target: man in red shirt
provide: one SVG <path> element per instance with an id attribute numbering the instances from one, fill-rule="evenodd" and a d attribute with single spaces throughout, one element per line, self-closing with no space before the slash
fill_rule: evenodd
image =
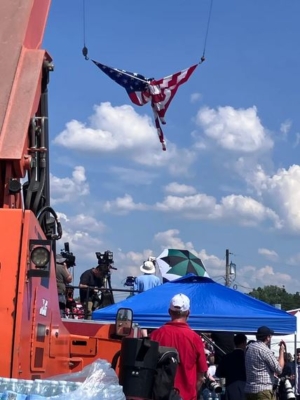
<path id="1" fill-rule="evenodd" d="M 204 374 L 207 370 L 207 364 L 202 341 L 199 335 L 194 332 L 187 324 L 187 320 L 190 314 L 190 300 L 185 294 L 176 294 L 171 300 L 169 310 L 171 321 L 160 328 L 152 332 L 151 336 L 151 340 L 157 341 L 162 346 L 174 347 L 178 351 L 180 360 L 177 370 L 175 380 L 175 387 L 180 390 L 180 395 L 183 400 L 196 400 L 198 392 L 204 379 Z"/>

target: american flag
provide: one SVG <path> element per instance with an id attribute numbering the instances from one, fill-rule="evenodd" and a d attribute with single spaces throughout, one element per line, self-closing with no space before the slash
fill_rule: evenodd
<path id="1" fill-rule="evenodd" d="M 166 150 L 166 147 L 163 133 L 159 123 L 165 124 L 165 114 L 170 104 L 180 85 L 186 82 L 199 64 L 196 64 L 188 68 L 161 79 L 157 80 L 153 78 L 145 78 L 143 75 L 115 68 L 113 68 L 92 60 L 102 71 L 118 84 L 125 88 L 132 102 L 137 105 L 141 106 L 151 101 L 151 105 L 153 110 L 155 123 L 159 139 L 162 145 L 163 150 Z"/>

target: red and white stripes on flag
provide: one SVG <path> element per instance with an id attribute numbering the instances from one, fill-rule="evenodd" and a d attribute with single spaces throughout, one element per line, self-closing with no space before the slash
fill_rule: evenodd
<path id="1" fill-rule="evenodd" d="M 151 94 L 152 104 L 159 116 L 161 123 L 165 124 L 164 120 L 165 114 L 170 104 L 180 85 L 186 82 L 192 74 L 198 65 L 198 63 L 186 69 L 166 77 L 159 80 L 154 80 L 150 82 L 149 86 L 149 90 Z"/>
<path id="2" fill-rule="evenodd" d="M 147 90 L 143 94 L 143 100 L 148 102 L 150 99 L 154 117 L 155 125 L 160 142 L 164 151 L 166 150 L 166 143 L 164 138 L 164 134 L 161 128 L 160 123 L 165 124 L 165 115 L 169 106 L 179 87 L 181 85 L 186 82 L 195 70 L 199 64 L 196 64 L 192 66 L 174 74 L 158 80 L 152 80 L 149 84 Z"/>
<path id="3" fill-rule="evenodd" d="M 166 77 L 159 80 L 153 80 L 149 83 L 148 88 L 150 94 L 152 110 L 153 109 L 155 124 L 157 131 L 159 139 L 162 145 L 162 149 L 166 151 L 166 147 L 163 132 L 161 128 L 160 123 L 165 124 L 165 115 L 168 108 L 180 85 L 186 82 L 192 74 L 198 65 L 197 64 L 186 69 Z M 146 96 L 143 97 L 146 99 Z"/>
<path id="4" fill-rule="evenodd" d="M 200 63 L 194 65 L 188 68 L 161 79 L 157 80 L 153 79 L 147 79 L 142 75 L 110 67 L 95 61 L 93 61 L 103 72 L 120 85 L 125 88 L 132 102 L 140 107 L 150 102 L 153 110 L 155 124 L 160 142 L 164 151 L 166 148 L 163 132 L 160 126 L 160 123 L 165 124 L 165 115 L 168 108 L 180 85 L 186 82 L 192 74 L 198 65 L 204 61 L 204 57 L 202 57 Z"/>

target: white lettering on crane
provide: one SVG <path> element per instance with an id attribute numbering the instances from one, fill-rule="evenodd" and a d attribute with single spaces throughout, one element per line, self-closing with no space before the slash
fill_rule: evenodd
<path id="1" fill-rule="evenodd" d="M 42 299 L 43 304 L 41 308 L 40 309 L 39 314 L 45 316 L 47 316 L 48 300 L 44 299 Z"/>

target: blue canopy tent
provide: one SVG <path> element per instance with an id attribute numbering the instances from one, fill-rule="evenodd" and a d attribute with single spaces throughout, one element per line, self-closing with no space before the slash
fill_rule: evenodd
<path id="1" fill-rule="evenodd" d="M 192 329 L 204 332 L 223 331 L 250 333 L 255 333 L 259 326 L 266 325 L 278 334 L 291 334 L 296 332 L 296 317 L 265 303 L 232 289 L 219 284 L 209 278 L 196 276 L 191 274 L 131 297 L 116 304 L 93 312 L 93 320 L 114 321 L 119 308 L 129 308 L 133 310 L 133 321 L 143 328 L 158 328 L 170 319 L 168 309 L 171 298 L 176 294 L 183 293 L 191 299 L 191 313 L 188 323 Z"/>

